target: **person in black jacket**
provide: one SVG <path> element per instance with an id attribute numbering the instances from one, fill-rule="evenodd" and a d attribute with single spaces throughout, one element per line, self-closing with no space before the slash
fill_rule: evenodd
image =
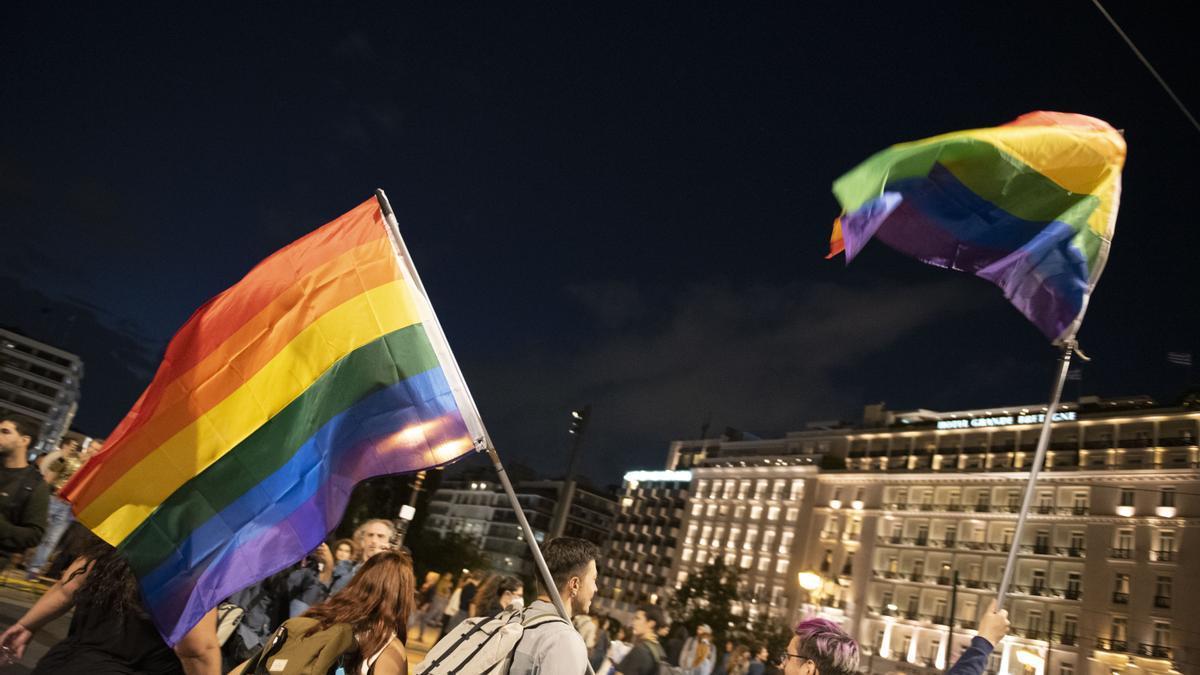
<path id="1" fill-rule="evenodd" d="M 37 545 L 45 532 L 48 516 L 49 490 L 39 470 L 28 463 L 29 450 L 37 441 L 39 426 L 31 419 L 17 415 L 0 416 L 0 558 L 0 567 L 5 566 L 9 556 Z"/>

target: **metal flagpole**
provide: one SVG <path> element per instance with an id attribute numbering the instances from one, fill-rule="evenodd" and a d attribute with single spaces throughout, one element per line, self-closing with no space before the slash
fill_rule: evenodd
<path id="1" fill-rule="evenodd" d="M 1074 339 L 1063 340 L 1058 369 L 1054 379 L 1049 403 L 1045 415 L 1027 485 L 1008 554 L 1004 572 L 998 591 L 996 602 L 997 611 L 1003 608 L 1009 586 L 1015 572 L 1016 558 L 1020 545 L 1022 530 L 1033 500 L 1037 478 L 1042 467 L 1049 443 L 1053 417 L 1059 405 L 1071 359 L 1076 347 Z"/>
<path id="2" fill-rule="evenodd" d="M 430 302 L 424 309 L 428 312 L 426 331 L 441 362 L 454 370 L 447 373 L 447 378 L 462 389 L 462 397 L 456 396 L 456 400 L 478 423 L 479 439 L 475 440 L 477 451 L 486 452 L 491 460 L 513 508 L 540 573 L 554 605 L 562 617 L 570 623 L 571 617 L 563 602 L 527 519 L 520 505 L 510 480 L 492 443 L 460 371 Z M 428 297 L 399 231 L 398 222 L 383 190 L 378 188 L 375 193 L 397 252 L 419 293 L 427 300 Z M 589 663 L 588 672 L 593 672 Z"/>
<path id="3" fill-rule="evenodd" d="M 952 659 L 954 655 L 953 651 L 955 626 L 957 607 L 957 598 L 959 583 L 959 572 L 956 568 L 953 573 L 952 588 L 950 602 L 950 609 L 948 621 L 948 632 L 946 640 L 946 663 L 953 663 Z"/>

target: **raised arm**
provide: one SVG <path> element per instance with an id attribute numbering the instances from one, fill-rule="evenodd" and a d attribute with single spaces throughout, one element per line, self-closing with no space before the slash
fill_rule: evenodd
<path id="1" fill-rule="evenodd" d="M 74 606 L 76 593 L 87 576 L 89 561 L 79 557 L 64 573 L 63 577 L 41 596 L 19 620 L 0 635 L 0 648 L 7 650 L 16 659 L 20 659 L 33 635 L 49 622 L 63 615 Z"/>
<path id="2" fill-rule="evenodd" d="M 981 619 L 978 633 L 951 668 L 947 671 L 947 675 L 980 675 L 985 671 L 988 659 L 992 652 L 1008 632 L 1009 622 L 1006 610 L 996 611 L 996 604 L 994 600 Z"/>

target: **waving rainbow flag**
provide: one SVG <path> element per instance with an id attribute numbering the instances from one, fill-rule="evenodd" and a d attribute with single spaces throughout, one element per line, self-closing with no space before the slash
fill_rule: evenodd
<path id="1" fill-rule="evenodd" d="M 403 245 L 374 198 L 264 260 L 243 279 L 199 309 L 173 338 L 153 381 L 110 437 L 107 446 L 75 475 L 64 491 L 79 520 L 128 556 L 155 622 L 168 642 L 174 645 L 204 614 L 229 595 L 292 564 L 321 543 L 341 517 L 354 484 L 368 477 L 424 469 L 452 461 L 473 449 L 484 429 Z"/>
<path id="2" fill-rule="evenodd" d="M 1074 338 L 1107 257 L 1115 226 L 1126 147 L 1123 136 L 1103 120 L 1071 113 L 1032 112 L 1000 127 L 955 132 L 894 146 L 876 154 L 834 182 L 833 190 L 843 209 L 832 233 L 830 258 L 844 250 L 848 263 L 873 236 L 899 251 L 927 263 L 974 274 L 1000 286 L 1007 298 L 1055 344 Z"/>

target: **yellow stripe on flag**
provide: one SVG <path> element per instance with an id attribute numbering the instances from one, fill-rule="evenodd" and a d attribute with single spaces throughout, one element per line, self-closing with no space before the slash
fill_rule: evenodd
<path id="1" fill-rule="evenodd" d="M 78 514 L 79 520 L 108 542 L 117 546 L 172 493 L 228 452 L 304 392 L 338 359 L 379 337 L 419 322 L 417 309 L 404 280 L 398 280 L 363 293 L 332 310 L 306 328 L 231 395 L 174 436 L 125 473 L 114 478 L 108 488 Z"/>

